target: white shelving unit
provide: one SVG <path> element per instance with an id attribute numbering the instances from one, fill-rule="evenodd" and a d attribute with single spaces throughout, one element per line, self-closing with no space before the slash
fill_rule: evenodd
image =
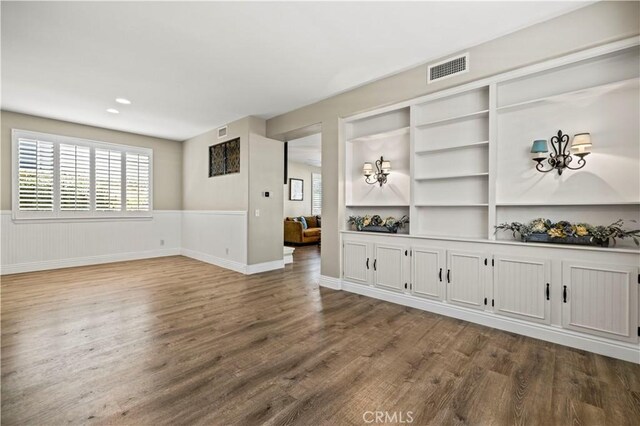
<path id="1" fill-rule="evenodd" d="M 410 142 L 410 127 L 409 108 L 405 107 L 383 112 L 357 120 L 348 123 L 346 127 L 346 153 L 345 196 L 346 215 L 369 215 L 378 214 L 384 217 L 393 216 L 398 218 L 409 214 L 410 202 L 410 160 L 409 156 Z M 391 162 L 392 171 L 388 178 L 388 183 L 381 187 L 377 184 L 370 185 L 365 182 L 362 170 L 364 162 L 374 163 L 382 156 Z M 403 231 L 408 233 L 408 228 Z"/>
<path id="2" fill-rule="evenodd" d="M 412 107 L 412 113 L 415 117 L 413 131 L 413 174 L 412 189 L 414 204 L 411 216 L 413 224 L 412 231 L 413 235 L 444 235 L 480 238 L 487 238 L 489 155 L 489 88 L 485 86 L 468 91 L 418 104 Z"/>
<path id="3" fill-rule="evenodd" d="M 411 215 L 410 236 L 446 238 L 469 238 L 480 241 L 513 239 L 509 233 L 494 234 L 495 224 L 515 221 L 526 222 L 541 216 L 555 220 L 581 221 L 604 225 L 619 219 L 640 221 L 640 126 L 638 121 L 640 90 L 640 49 L 637 44 L 578 57 L 574 60 L 557 61 L 557 65 L 519 70 L 382 109 L 345 120 L 345 214 Z M 583 170 L 566 172 L 560 176 L 555 171 L 545 174 L 536 171 L 529 152 L 533 139 L 550 139 L 560 129 L 571 136 L 582 131 L 591 133 L 594 147 Z M 375 161 L 381 155 L 392 162 L 392 170 L 388 184 L 381 187 L 364 183 L 362 163 Z"/>

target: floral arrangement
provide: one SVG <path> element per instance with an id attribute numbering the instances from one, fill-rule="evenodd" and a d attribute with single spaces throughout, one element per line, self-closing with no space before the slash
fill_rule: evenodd
<path id="1" fill-rule="evenodd" d="M 624 222 L 621 218 L 607 226 L 593 226 L 587 223 L 583 223 L 573 224 L 567 221 L 561 221 L 554 223 L 547 219 L 542 218 L 538 218 L 527 224 L 517 222 L 505 223 L 495 226 L 496 230 L 511 231 L 516 238 L 519 233 L 523 241 L 556 242 L 578 244 L 588 244 L 604 246 L 608 246 L 610 239 L 615 246 L 616 239 L 632 238 L 636 245 L 640 245 L 640 229 L 632 230 L 623 230 Z"/>
<path id="2" fill-rule="evenodd" d="M 355 226 L 358 231 L 364 231 L 385 232 L 396 233 L 398 229 L 403 228 L 409 221 L 408 215 L 403 216 L 399 219 L 390 216 L 385 219 L 383 219 L 378 215 L 369 216 L 368 214 L 364 216 L 349 216 L 347 223 Z"/>

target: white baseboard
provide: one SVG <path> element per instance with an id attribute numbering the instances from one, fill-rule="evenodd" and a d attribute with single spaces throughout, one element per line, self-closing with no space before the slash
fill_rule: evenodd
<path id="1" fill-rule="evenodd" d="M 180 249 L 176 248 L 165 249 L 126 253 L 113 254 L 54 260 L 5 265 L 1 267 L 0 274 L 3 275 L 30 272 L 55 269 L 83 266 L 116 262 L 168 256 L 180 255 Z"/>
<path id="2" fill-rule="evenodd" d="M 246 265 L 246 268 L 244 273 L 249 275 L 274 270 L 280 269 L 284 268 L 284 259 L 279 260 L 250 265 Z"/>
<path id="3" fill-rule="evenodd" d="M 179 253 L 184 256 L 189 257 L 200 261 L 218 266 L 238 272 L 242 273 L 246 273 L 246 266 L 245 264 L 221 258 L 211 255 L 192 250 L 182 248 Z"/>
<path id="4" fill-rule="evenodd" d="M 228 269 L 247 275 L 284 268 L 284 260 L 280 260 L 251 265 L 247 265 L 242 263 L 225 259 L 196 251 L 182 248 L 180 251 L 181 255 L 188 257 Z"/>
<path id="5" fill-rule="evenodd" d="M 335 290 L 341 290 L 342 288 L 342 283 L 341 279 L 328 276 L 321 275 L 319 281 L 319 285 L 323 287 L 329 288 Z"/>
<path id="6" fill-rule="evenodd" d="M 608 339 L 582 334 L 556 326 L 532 323 L 512 318 L 503 317 L 499 315 L 451 305 L 445 302 L 432 301 L 413 296 L 393 292 L 359 284 L 341 281 L 340 288 L 335 287 L 335 278 L 321 276 L 320 285 L 331 288 L 343 290 L 382 300 L 455 318 L 555 343 L 635 363 L 640 364 L 640 346 L 632 343 L 619 342 Z M 323 278 L 329 279 L 323 282 Z"/>
<path id="7" fill-rule="evenodd" d="M 286 246 L 285 245 L 283 251 L 283 255 L 284 265 L 293 263 L 293 254 L 295 250 L 295 248 Z"/>

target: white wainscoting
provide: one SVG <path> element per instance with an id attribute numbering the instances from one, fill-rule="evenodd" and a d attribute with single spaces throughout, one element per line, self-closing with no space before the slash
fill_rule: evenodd
<path id="1" fill-rule="evenodd" d="M 245 274 L 253 274 L 283 268 L 284 264 L 284 259 L 252 265 L 247 265 L 247 211 L 183 211 L 182 222 L 182 255 L 239 272 Z"/>
<path id="2" fill-rule="evenodd" d="M 79 221 L 30 221 L 14 222 L 10 211 L 1 211 L 1 234 L 1 274 L 8 274 L 138 259 L 180 254 L 181 240 L 181 211 L 154 211 L 152 219 L 83 220 Z"/>
<path id="3" fill-rule="evenodd" d="M 247 211 L 182 211 L 182 248 L 181 253 L 185 256 L 243 273 L 247 273 Z"/>
<path id="4" fill-rule="evenodd" d="M 1 263 L 0 274 L 9 274 L 129 260 L 175 255 L 182 255 L 239 272 L 246 275 L 284 268 L 284 259 L 252 265 L 247 265 L 247 211 L 154 211 L 152 219 L 138 219 L 58 221 L 54 220 L 13 222 L 11 211 L 1 211 Z"/>

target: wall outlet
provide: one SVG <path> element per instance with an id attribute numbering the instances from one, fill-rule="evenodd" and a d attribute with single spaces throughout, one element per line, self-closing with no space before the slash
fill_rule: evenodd
<path id="1" fill-rule="evenodd" d="M 162 238 L 160 241 L 160 246 L 164 246 L 165 242 L 164 238 L 163 240 Z"/>
<path id="2" fill-rule="evenodd" d="M 261 210 L 257 209 L 255 211 L 255 216 L 258 217 L 260 216 L 260 211 Z"/>

